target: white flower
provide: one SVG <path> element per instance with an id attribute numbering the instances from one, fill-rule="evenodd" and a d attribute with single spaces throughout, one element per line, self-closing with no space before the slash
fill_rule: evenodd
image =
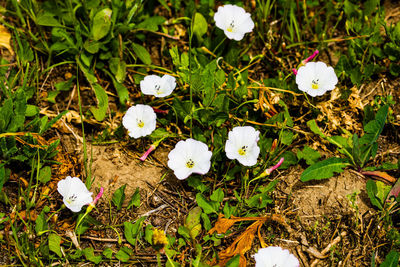
<path id="1" fill-rule="evenodd" d="M 215 13 L 214 18 L 217 27 L 223 30 L 225 34 L 229 39 L 233 39 L 237 41 L 241 40 L 244 36 L 245 33 L 251 32 L 254 27 L 254 23 L 251 18 L 250 13 L 248 13 L 241 7 L 234 5 L 227 4 L 219 7 L 217 12 Z"/>
<path id="2" fill-rule="evenodd" d="M 228 135 L 228 139 L 225 145 L 225 150 L 226 154 L 229 159 L 236 159 L 242 164 L 246 166 L 252 166 L 256 164 L 260 149 L 257 145 L 259 138 L 260 132 L 255 130 L 252 126 L 244 126 L 242 127 L 235 127 L 230 131 Z"/>
<path id="3" fill-rule="evenodd" d="M 270 247 L 258 249 L 260 250 L 253 256 L 256 262 L 255 267 L 299 267 L 300 265 L 298 259 L 292 254 L 287 250 L 280 247 L 276 247 L 270 246 Z"/>
<path id="4" fill-rule="evenodd" d="M 84 183 L 80 179 L 76 177 L 71 177 L 69 176 L 64 179 L 59 181 L 57 185 L 57 189 L 59 193 L 63 196 L 63 202 L 71 211 L 75 212 L 79 212 L 83 205 L 88 205 L 93 201 L 92 194 L 93 193 L 89 192 Z"/>
<path id="5" fill-rule="evenodd" d="M 332 67 L 328 67 L 325 63 L 321 62 L 307 62 L 306 65 L 299 68 L 296 77 L 296 82 L 298 86 L 299 90 L 303 91 L 314 97 L 322 95 L 326 92 L 334 89 L 338 81 L 338 79 Z"/>
<path id="6" fill-rule="evenodd" d="M 169 152 L 168 159 L 168 166 L 173 170 L 176 177 L 180 180 L 185 179 L 193 173 L 205 174 L 209 171 L 211 164 L 211 160 L 212 152 L 208 150 L 207 145 L 200 141 L 192 139 L 188 139 L 184 141 L 182 140 L 178 142 L 173 150 Z"/>
<path id="7" fill-rule="evenodd" d="M 169 75 L 165 75 L 161 77 L 154 75 L 147 75 L 140 83 L 140 87 L 143 94 L 148 95 L 153 95 L 157 97 L 164 97 L 170 95 L 175 88 L 176 86 L 176 81 L 175 77 Z"/>
<path id="8" fill-rule="evenodd" d="M 156 115 L 154 111 L 151 107 L 147 105 L 137 104 L 137 105 L 130 107 L 127 111 L 122 120 L 122 124 L 128 131 L 129 137 L 137 138 L 145 136 L 151 134 L 155 130 L 156 126 Z"/>

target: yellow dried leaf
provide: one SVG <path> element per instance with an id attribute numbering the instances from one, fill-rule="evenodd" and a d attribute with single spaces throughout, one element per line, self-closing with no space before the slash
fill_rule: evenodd
<path id="1" fill-rule="evenodd" d="M 3 25 L 0 25 L 0 47 L 3 47 L 9 50 L 12 55 L 14 55 L 14 52 L 11 46 L 10 47 L 10 42 L 11 36 L 9 32 L 7 30 Z"/>

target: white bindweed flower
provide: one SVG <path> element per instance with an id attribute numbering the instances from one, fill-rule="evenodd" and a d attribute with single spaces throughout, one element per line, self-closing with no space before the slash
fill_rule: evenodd
<path id="1" fill-rule="evenodd" d="M 298 259 L 292 254 L 288 250 L 278 247 L 270 246 L 270 247 L 258 249 L 260 250 L 253 256 L 256 262 L 255 267 L 299 267 L 300 265 Z"/>
<path id="2" fill-rule="evenodd" d="M 176 177 L 180 180 L 185 179 L 193 173 L 201 174 L 205 174 L 209 171 L 211 164 L 211 160 L 212 152 L 208 150 L 207 145 L 203 142 L 192 139 L 188 139 L 184 141 L 182 140 L 178 142 L 173 150 L 169 152 L 168 159 L 168 167 L 172 169 Z"/>
<path id="3" fill-rule="evenodd" d="M 230 131 L 228 135 L 228 139 L 225 145 L 225 150 L 226 154 L 229 159 L 236 159 L 242 164 L 246 166 L 252 166 L 256 164 L 260 149 L 257 144 L 259 137 L 260 132 L 256 130 L 250 126 L 245 126 L 241 127 L 235 127 Z"/>
<path id="4" fill-rule="evenodd" d="M 137 105 L 130 107 L 127 111 L 122 120 L 123 126 L 128 130 L 128 134 L 130 137 L 137 138 L 145 136 L 151 134 L 155 130 L 156 126 L 156 115 L 154 111 L 151 107 L 147 105 L 137 104 Z"/>
<path id="5" fill-rule="evenodd" d="M 299 68 L 296 77 L 296 82 L 298 86 L 299 90 L 303 91 L 314 97 L 322 95 L 326 92 L 334 89 L 338 81 L 338 79 L 332 67 L 328 67 L 325 63 L 321 62 L 307 62 L 306 65 Z"/>
<path id="6" fill-rule="evenodd" d="M 81 210 L 82 206 L 90 204 L 93 200 L 92 193 L 88 191 L 85 184 L 80 179 L 76 177 L 71 177 L 69 176 L 64 179 L 59 181 L 57 185 L 57 189 L 59 193 L 63 196 L 63 202 L 70 210 L 74 212 L 78 212 Z"/>
<path id="7" fill-rule="evenodd" d="M 143 80 L 140 83 L 140 87 L 143 94 L 148 95 L 153 95 L 157 97 L 164 97 L 170 95 L 175 88 L 176 86 L 176 81 L 175 77 L 166 74 L 166 75 L 160 77 L 156 75 L 151 75 L 145 76 Z"/>
<path id="8" fill-rule="evenodd" d="M 245 33 L 251 32 L 254 27 L 254 23 L 251 18 L 250 13 L 248 13 L 241 7 L 234 5 L 227 4 L 219 7 L 217 12 L 215 13 L 214 18 L 217 27 L 223 30 L 225 34 L 229 39 L 233 39 L 237 41 L 241 40 L 244 36 Z"/>

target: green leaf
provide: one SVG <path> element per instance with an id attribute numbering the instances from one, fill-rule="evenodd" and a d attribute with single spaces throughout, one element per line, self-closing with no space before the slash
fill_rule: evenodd
<path id="1" fill-rule="evenodd" d="M 202 37 L 207 31 L 208 24 L 206 20 L 201 13 L 195 13 L 194 21 L 193 26 L 193 31 L 196 36 L 199 40 L 202 40 Z"/>
<path id="2" fill-rule="evenodd" d="M 280 169 L 286 169 L 291 166 L 297 164 L 298 162 L 296 155 L 291 151 L 286 151 L 279 157 L 283 157 L 284 159 L 284 161 L 279 168 Z M 279 160 L 278 158 L 274 164 L 276 164 Z"/>
<path id="3" fill-rule="evenodd" d="M 360 143 L 363 144 L 370 144 L 376 141 L 383 130 L 385 124 L 389 109 L 388 105 L 383 105 L 378 111 L 376 115 L 374 120 L 370 121 L 364 128 L 365 134 L 360 139 Z"/>
<path id="4" fill-rule="evenodd" d="M 319 152 L 315 150 L 314 150 L 308 146 L 304 146 L 303 150 L 301 151 L 300 149 L 297 153 L 297 157 L 300 161 L 300 159 L 304 159 L 308 165 L 311 165 L 316 163 L 321 156 Z"/>
<path id="5" fill-rule="evenodd" d="M 42 13 L 37 16 L 36 22 L 38 25 L 45 26 L 57 27 L 62 26 L 57 20 L 57 19 L 54 18 L 54 14 L 49 13 L 45 12 L 46 13 Z"/>
<path id="6" fill-rule="evenodd" d="M 101 121 L 104 119 L 107 111 L 108 105 L 108 97 L 105 90 L 98 84 L 96 83 L 92 84 L 98 103 L 98 107 L 90 107 L 90 110 L 94 116 L 96 120 Z"/>
<path id="7" fill-rule="evenodd" d="M 139 188 L 136 188 L 135 192 L 132 196 L 130 201 L 127 207 L 127 209 L 129 209 L 133 206 L 138 207 L 140 206 L 140 195 Z"/>
<path id="8" fill-rule="evenodd" d="M 189 211 L 189 212 L 185 220 L 184 226 L 189 230 L 189 235 L 192 240 L 195 240 L 198 235 L 200 234 L 202 227 L 200 221 L 202 210 L 200 207 L 196 207 Z"/>
<path id="9" fill-rule="evenodd" d="M 124 222 L 124 233 L 125 237 L 130 244 L 134 246 L 136 245 L 136 239 L 139 234 L 141 231 L 143 223 L 146 218 L 147 217 L 141 217 L 133 224 L 129 222 Z"/>
<path id="10" fill-rule="evenodd" d="M 92 36 L 95 41 L 99 40 L 107 35 L 111 27 L 111 20 L 112 10 L 108 8 L 105 8 L 101 10 L 94 16 L 92 26 Z"/>
<path id="11" fill-rule="evenodd" d="M 52 233 L 51 233 L 48 238 L 49 239 L 48 244 L 49 242 L 49 249 L 55 253 L 61 258 L 62 256 L 60 244 L 61 242 L 61 237 L 59 235 Z"/>
<path id="12" fill-rule="evenodd" d="M 44 166 L 44 167 L 40 169 L 39 176 L 39 181 L 43 183 L 44 184 L 45 184 L 51 180 L 51 167 L 49 166 Z"/>
<path id="13" fill-rule="evenodd" d="M 113 250 L 111 248 L 107 247 L 108 248 L 105 248 L 102 254 L 108 259 L 111 259 L 112 258 Z"/>
<path id="14" fill-rule="evenodd" d="M 37 106 L 28 104 L 26 108 L 25 115 L 25 116 L 30 117 L 37 115 L 39 112 L 39 108 Z"/>
<path id="15" fill-rule="evenodd" d="M 111 71 L 115 76 L 116 81 L 119 83 L 123 83 L 124 79 L 125 81 L 126 71 L 126 65 L 125 61 L 118 59 L 120 58 L 114 57 L 109 60 L 109 66 Z"/>
<path id="16" fill-rule="evenodd" d="M 153 245 L 153 231 L 154 227 L 150 224 L 145 227 L 145 239 L 149 244 Z"/>
<path id="17" fill-rule="evenodd" d="M 218 202 L 222 202 L 224 197 L 224 193 L 222 189 L 223 188 L 218 188 L 218 189 L 214 191 L 210 197 L 211 200 L 214 201 Z"/>
<path id="18" fill-rule="evenodd" d="M 99 42 L 87 39 L 83 45 L 86 51 L 92 54 L 96 54 L 100 50 L 101 44 Z"/>
<path id="19" fill-rule="evenodd" d="M 212 202 L 209 202 L 201 193 L 197 193 L 196 196 L 196 201 L 199 207 L 200 206 L 206 214 L 214 213 L 218 213 L 217 212 L 216 208 L 212 204 Z"/>
<path id="20" fill-rule="evenodd" d="M 35 222 L 35 230 L 36 234 L 40 234 L 39 233 L 44 231 L 48 229 L 48 225 L 47 223 L 45 214 L 43 210 L 42 211 L 37 218 Z"/>
<path id="21" fill-rule="evenodd" d="M 125 262 L 129 261 L 130 257 L 131 254 L 132 256 L 133 251 L 127 247 L 121 247 L 121 248 L 115 255 L 116 258 L 122 262 Z"/>
<path id="22" fill-rule="evenodd" d="M 319 162 L 309 167 L 304 171 L 303 172 L 300 178 L 303 182 L 309 181 L 312 180 L 317 180 L 324 179 L 332 177 L 335 173 L 339 173 L 343 172 L 344 168 L 350 165 L 348 161 L 348 159 L 338 158 L 333 157 Z"/>
<path id="23" fill-rule="evenodd" d="M 379 4 L 379 0 L 368 0 L 363 4 L 364 10 L 364 16 L 370 16 L 377 7 Z"/>
<path id="24" fill-rule="evenodd" d="M 384 262 L 379 266 L 382 267 L 398 267 L 400 254 L 399 253 L 398 251 L 392 250 L 386 256 Z"/>
<path id="25" fill-rule="evenodd" d="M 125 192 L 126 184 L 116 190 L 113 195 L 112 200 L 113 204 L 117 207 L 117 210 L 120 210 L 124 201 L 125 197 Z"/>
<path id="26" fill-rule="evenodd" d="M 267 205 L 273 203 L 273 199 L 270 197 L 268 192 L 264 192 L 266 193 L 257 194 L 253 196 L 249 199 L 246 199 L 245 201 L 248 206 L 252 208 L 256 208 L 261 209 L 265 208 Z"/>
<path id="27" fill-rule="evenodd" d="M 134 52 L 137 56 L 144 64 L 149 65 L 152 63 L 150 55 L 148 51 L 141 45 L 134 43 L 132 43 L 132 48 Z"/>
<path id="28" fill-rule="evenodd" d="M 84 249 L 83 252 L 87 260 L 88 260 L 96 264 L 98 264 L 100 263 L 102 259 L 101 255 L 95 256 L 94 253 L 94 248 L 92 247 L 88 247 Z"/>

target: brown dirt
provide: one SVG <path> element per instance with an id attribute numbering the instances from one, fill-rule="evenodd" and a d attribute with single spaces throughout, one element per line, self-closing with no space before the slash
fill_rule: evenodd
<path id="1" fill-rule="evenodd" d="M 331 217 L 335 217 L 348 214 L 352 214 L 355 212 L 354 208 L 358 207 L 358 215 L 361 215 L 371 210 L 369 199 L 365 189 L 365 180 L 350 170 L 346 170 L 342 173 L 332 178 L 318 181 L 300 182 L 300 176 L 303 171 L 299 165 L 290 170 L 289 174 L 284 177 L 279 190 L 288 195 L 289 195 L 297 214 L 297 217 L 303 224 L 311 226 L 317 221 L 326 216 Z M 353 193 L 357 194 L 354 207 L 348 198 Z"/>
<path id="2" fill-rule="evenodd" d="M 106 146 L 88 146 L 88 154 L 92 156 L 88 159 L 91 164 L 92 176 L 94 180 L 92 187 L 96 188 L 105 187 L 104 200 L 111 200 L 113 194 L 117 189 L 126 184 L 125 194 L 126 196 L 124 203 L 126 205 L 137 188 L 148 191 L 151 189 L 150 186 L 154 187 L 161 181 L 162 177 L 167 171 L 161 163 L 165 164 L 167 160 L 168 151 L 160 149 L 153 152 L 153 155 L 144 162 L 140 161 L 136 155 L 130 154 L 128 150 L 118 144 Z"/>

